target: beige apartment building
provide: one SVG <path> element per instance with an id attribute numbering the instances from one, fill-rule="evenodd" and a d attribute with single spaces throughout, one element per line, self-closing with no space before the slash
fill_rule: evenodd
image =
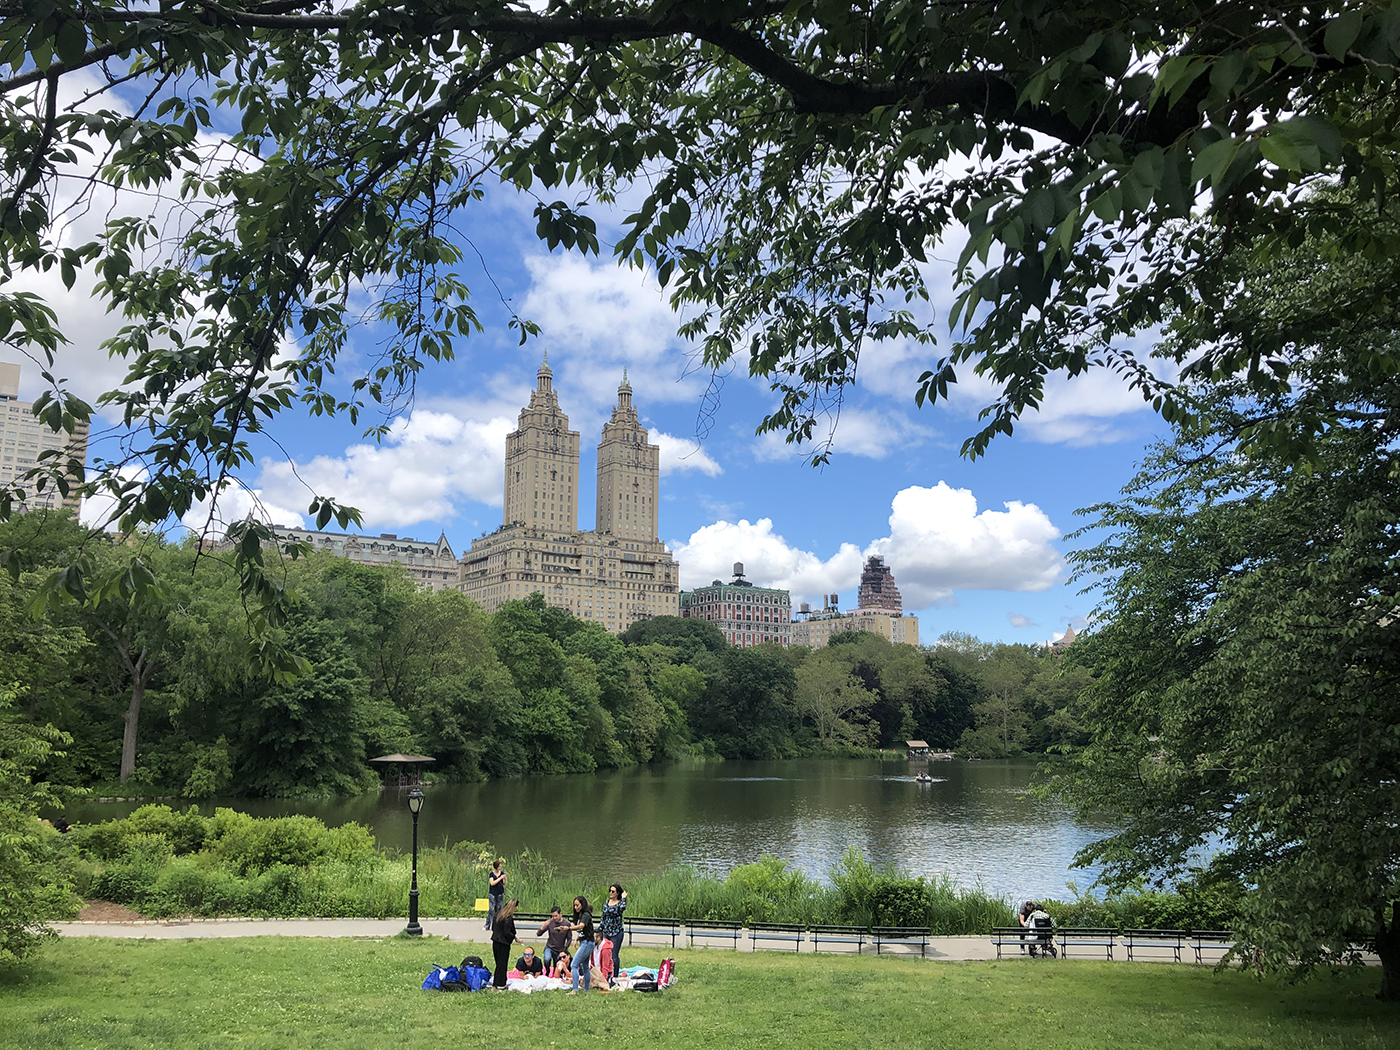
<path id="1" fill-rule="evenodd" d="M 901 595 L 889 567 L 885 565 L 883 556 L 868 557 L 862 572 L 857 609 L 843 614 L 839 608 L 839 595 L 823 595 L 823 610 L 815 611 L 805 602 L 798 608 L 801 619 L 793 624 L 792 637 L 793 644 L 819 648 L 829 644 L 831 637 L 843 631 L 867 631 L 881 635 L 895 644 L 919 645 L 918 617 L 903 613 Z"/>
<path id="2" fill-rule="evenodd" d="M 460 561 L 459 588 L 491 613 L 503 602 L 541 592 L 547 603 L 619 633 L 639 619 L 679 614 L 679 566 L 659 538 L 659 447 L 648 442 L 649 431 L 640 425 L 625 371 L 611 416 L 603 428 L 597 452 L 597 497 L 594 530 L 577 529 L 580 438 L 560 406 L 546 358 L 537 373 L 537 385 L 506 442 L 503 525 L 493 533 L 473 542 Z"/>
<path id="3" fill-rule="evenodd" d="M 324 551 L 364 565 L 399 565 L 421 590 L 436 591 L 456 588 L 458 579 L 458 561 L 444 533 L 436 542 L 419 541 L 387 533 L 372 537 L 274 525 L 272 531 L 280 541 L 301 540 L 310 544 L 315 551 Z"/>
<path id="4" fill-rule="evenodd" d="M 32 415 L 32 403 L 19 400 L 20 365 L 0 362 L 0 487 L 10 487 L 20 482 L 26 493 L 26 500 L 18 506 L 20 510 L 61 509 L 77 513 L 79 508 L 78 496 L 62 497 L 54 486 L 48 484 L 42 492 L 36 492 L 32 483 L 22 483 L 23 475 L 39 463 L 38 457 L 43 451 L 57 449 L 65 451 L 65 459 L 85 463 L 89 429 L 86 423 L 80 424 L 71 436 L 61 431 L 56 433 Z M 79 479 L 71 472 L 67 473 L 70 482 L 76 484 Z"/>

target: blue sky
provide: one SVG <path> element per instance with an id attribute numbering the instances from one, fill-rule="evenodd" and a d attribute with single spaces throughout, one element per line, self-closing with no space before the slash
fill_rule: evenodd
<path id="1" fill-rule="evenodd" d="M 676 319 L 648 275 L 613 264 L 609 248 L 626 201 L 615 212 L 593 209 L 605 247 L 601 258 L 546 250 L 534 235 L 533 200 L 499 188 L 457 224 L 472 243 L 458 272 L 471 286 L 486 331 L 459 343 L 456 360 L 423 372 L 414 402 L 386 441 L 375 446 L 351 423 L 288 412 L 258 446 L 259 463 L 243 480 L 248 491 L 226 494 L 222 517 L 239 518 L 257 498 L 268 518 L 298 524 L 314 489 L 360 508 L 366 532 L 434 539 L 443 530 L 457 552 L 500 523 L 503 445 L 547 350 L 561 404 L 583 439 L 581 527 L 593 526 L 592 452 L 625 367 L 642 417 L 662 447 L 661 534 L 677 553 L 684 588 L 706 583 L 741 560 L 756 583 L 789 587 L 798 602 L 836 591 L 852 607 L 861 563 L 868 553 L 884 554 L 927 643 L 946 631 L 965 631 L 989 640 L 1040 642 L 1082 625 L 1094 602 L 1069 585 L 1062 536 L 1082 524 L 1074 510 L 1116 496 L 1149 442 L 1167 428 L 1108 372 L 1051 384 L 1042 410 L 975 462 L 957 453 L 992 391 L 966 375 L 949 404 L 919 410 L 912 402 L 916 378 L 938 351 L 876 346 L 862 356 L 859 381 L 844 405 L 831 464 L 816 470 L 778 439 L 755 437 L 754 428 L 775 402 L 765 382 L 748 379 L 744 362 L 723 379 L 717 408 L 701 417 L 708 374 L 693 371 L 690 348 L 675 337 Z M 67 293 L 52 275 L 21 282 L 50 296 L 73 343 L 60 357 L 58 370 L 89 398 L 120 380 L 123 369 L 97 348 L 118 323 L 85 293 L 90 281 Z M 507 325 L 511 308 L 542 326 L 523 348 Z M 354 346 L 340 374 L 347 386 L 374 347 Z M 934 267 L 929 274 L 935 302 L 948 300 L 947 274 Z M 38 367 L 26 364 L 21 394 L 38 393 Z"/>

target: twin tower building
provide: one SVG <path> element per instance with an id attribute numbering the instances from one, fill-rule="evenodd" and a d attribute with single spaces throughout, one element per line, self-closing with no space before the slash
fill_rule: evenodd
<path id="1" fill-rule="evenodd" d="M 559 406 L 546 357 L 537 373 L 537 385 L 506 442 L 503 526 L 473 543 L 460 562 L 460 589 L 491 613 L 504 601 L 542 592 L 547 603 L 618 632 L 637 620 L 662 615 L 679 615 L 679 566 L 658 537 L 659 447 L 648 443 L 648 431 L 640 425 L 625 372 L 610 420 L 604 424 L 597 452 L 597 500 L 594 530 L 578 530 L 577 501 L 579 488 L 580 436 Z"/>

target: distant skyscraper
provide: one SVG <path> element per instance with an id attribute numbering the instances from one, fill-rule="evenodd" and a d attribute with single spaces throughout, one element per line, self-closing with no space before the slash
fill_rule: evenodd
<path id="1" fill-rule="evenodd" d="M 857 606 L 861 609 L 875 609 L 897 613 L 902 613 L 902 596 L 894 581 L 890 568 L 884 564 L 884 556 L 874 555 L 868 558 L 861 575 Z"/>
<path id="2" fill-rule="evenodd" d="M 620 633 L 637 620 L 679 613 L 679 567 L 658 537 L 659 451 L 639 421 L 625 372 L 610 419 L 604 426 L 598 449 L 596 530 L 578 530 L 577 502 L 580 449 L 578 432 L 571 431 L 552 384 L 552 372 L 545 361 L 537 372 L 537 385 L 506 443 L 505 504 L 502 527 L 475 541 L 460 560 L 460 589 L 491 613 L 503 602 L 540 592 L 548 603 Z"/>
<path id="3" fill-rule="evenodd" d="M 10 487 L 18 483 L 25 473 L 38 464 L 38 456 L 43 450 L 64 449 L 66 460 L 86 461 L 88 424 L 80 424 L 71 436 L 64 432 L 56 433 L 32 415 L 32 403 L 18 400 L 20 369 L 18 364 L 0 363 L 0 485 Z M 27 495 L 21 509 L 65 509 L 77 513 L 80 504 L 77 496 L 63 497 L 51 483 L 41 492 L 36 492 L 32 483 L 22 483 Z M 77 478 L 69 472 L 69 480 L 76 484 Z"/>

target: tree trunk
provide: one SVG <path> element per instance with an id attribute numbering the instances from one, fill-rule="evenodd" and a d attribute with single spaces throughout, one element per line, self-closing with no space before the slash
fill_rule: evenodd
<path id="1" fill-rule="evenodd" d="M 128 662 L 132 683 L 132 695 L 124 720 L 123 744 L 119 780 L 124 784 L 134 771 L 140 712 L 146 686 L 155 668 L 157 661 L 151 657 L 150 649 L 143 649 L 139 657 L 134 663 Z"/>
<path id="2" fill-rule="evenodd" d="M 1380 929 L 1375 940 L 1375 949 L 1381 963 L 1381 988 L 1376 997 L 1382 1001 L 1400 1002 L 1400 902 L 1390 902 L 1391 920 L 1388 926 L 1385 922 L 1383 911 Z"/>
<path id="3" fill-rule="evenodd" d="M 133 680 L 131 700 L 124 717 L 124 728 L 119 780 L 124 784 L 133 772 L 135 767 L 137 735 L 140 711 L 144 694 L 145 684 L 144 676 L 135 676 Z"/>

